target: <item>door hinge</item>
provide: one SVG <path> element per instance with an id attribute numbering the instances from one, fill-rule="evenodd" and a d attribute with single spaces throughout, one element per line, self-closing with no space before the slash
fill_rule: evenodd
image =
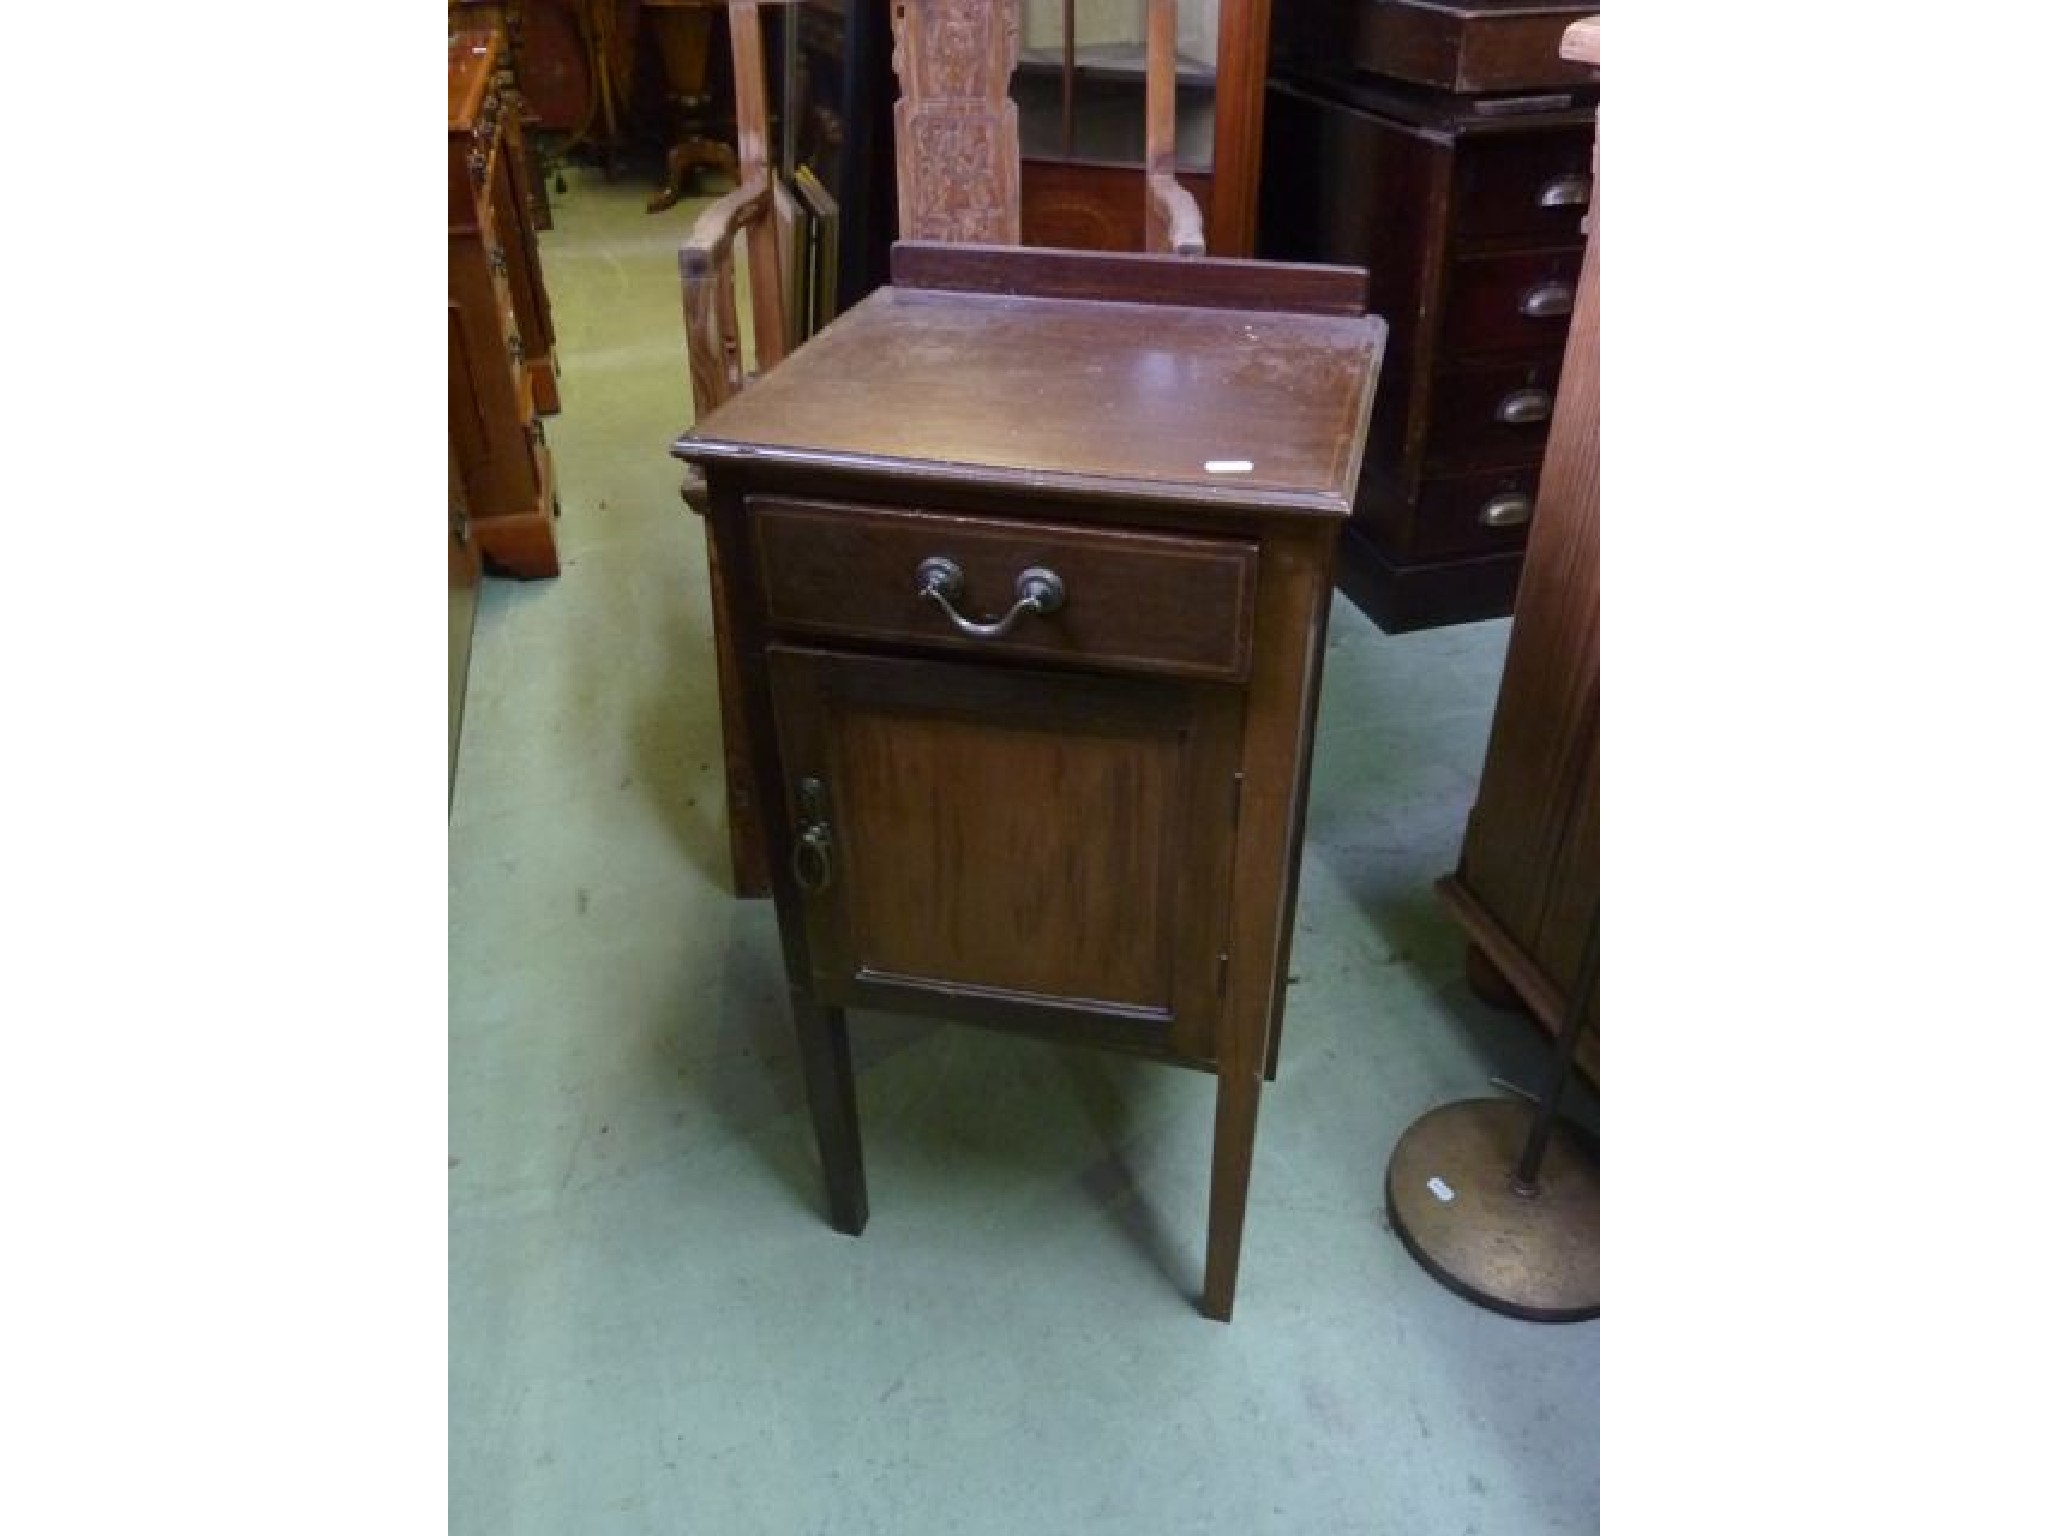
<path id="1" fill-rule="evenodd" d="M 1233 774 L 1231 820 L 1234 829 L 1239 823 L 1241 817 L 1242 797 L 1244 782 L 1244 776 L 1241 771 Z"/>
<path id="2" fill-rule="evenodd" d="M 1229 952 L 1222 952 L 1217 956 L 1216 990 L 1218 996 L 1225 996 L 1230 959 Z"/>

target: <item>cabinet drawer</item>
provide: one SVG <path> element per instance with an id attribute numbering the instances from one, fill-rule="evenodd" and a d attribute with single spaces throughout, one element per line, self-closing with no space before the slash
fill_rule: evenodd
<path id="1" fill-rule="evenodd" d="M 1521 363 L 1450 368 L 1439 372 L 1432 383 L 1426 460 L 1432 469 L 1477 465 L 1508 465 L 1541 460 L 1561 371 L 1560 355 Z"/>
<path id="2" fill-rule="evenodd" d="M 1418 560 L 1515 551 L 1524 547 L 1538 489 L 1540 464 L 1524 467 L 1426 479 L 1421 484 L 1415 506 L 1412 535 L 1407 553 Z"/>
<path id="3" fill-rule="evenodd" d="M 1572 247 L 1489 256 L 1455 258 L 1450 264 L 1444 333 L 1452 351 L 1463 354 L 1562 347 L 1568 331 L 1584 249 Z"/>
<path id="4" fill-rule="evenodd" d="M 826 635 L 1079 663 L 1098 668 L 1242 682 L 1248 675 L 1257 566 L 1257 544 L 1246 540 L 1171 535 L 757 497 L 748 502 L 767 622 L 776 632 Z M 921 568 L 930 560 L 948 560 L 959 573 L 950 601 L 966 623 L 996 625 L 1018 604 L 1026 571 L 1056 575 L 1063 599 L 1054 612 L 1022 612 L 1001 636 L 966 633 L 921 587 Z"/>
<path id="5" fill-rule="evenodd" d="M 1590 129 L 1467 139 L 1460 145 L 1454 175 L 1452 230 L 1455 238 L 1527 237 L 1567 241 L 1578 236 L 1589 206 L 1592 180 L 1592 136 Z"/>

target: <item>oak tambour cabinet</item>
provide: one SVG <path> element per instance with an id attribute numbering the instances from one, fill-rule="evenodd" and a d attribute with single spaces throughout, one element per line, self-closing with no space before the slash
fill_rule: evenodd
<path id="1" fill-rule="evenodd" d="M 1351 506 L 1384 339 L 1360 269 L 911 243 L 894 250 L 891 285 L 876 291 L 676 442 L 674 454 L 701 466 L 747 726 L 758 743 L 755 792 L 768 833 L 777 917 L 833 1225 L 858 1233 L 868 1212 L 844 1010 L 863 1007 L 931 1014 L 1119 1050 L 1216 1073 L 1218 1090 L 1203 1311 L 1231 1316 L 1260 1084 L 1276 1058 L 1316 692 L 1337 537 Z"/>

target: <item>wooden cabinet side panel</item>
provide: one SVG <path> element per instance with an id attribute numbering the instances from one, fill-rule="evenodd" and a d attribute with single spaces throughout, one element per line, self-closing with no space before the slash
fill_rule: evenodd
<path id="1" fill-rule="evenodd" d="M 1597 778 L 1599 690 L 1599 281 L 1596 183 L 1592 233 L 1575 306 L 1558 402 L 1480 789 L 1468 824 L 1458 882 L 1566 993 L 1597 892 Z"/>
<path id="2" fill-rule="evenodd" d="M 1243 771 L 1245 776 L 1233 883 L 1230 980 L 1226 1034 L 1218 1052 L 1225 1069 L 1259 1075 L 1266 1067 L 1269 1028 L 1278 1028 L 1295 895 L 1322 648 L 1326 629 L 1337 527 L 1272 531 L 1262 545 L 1258 602 L 1262 639 L 1255 652 L 1244 730 Z"/>
<path id="3" fill-rule="evenodd" d="M 504 146 L 490 188 L 492 219 L 502 242 L 517 328 L 529 362 L 550 358 L 555 340 L 551 310 L 547 299 L 534 226 L 517 176 L 524 159 L 516 121 L 508 118 L 503 126 Z"/>
<path id="4" fill-rule="evenodd" d="M 1252 256 L 1262 158 L 1265 87 L 1270 40 L 1272 0 L 1233 0 L 1221 7 L 1218 56 L 1213 186 L 1206 221 L 1207 249 L 1214 256 Z"/>

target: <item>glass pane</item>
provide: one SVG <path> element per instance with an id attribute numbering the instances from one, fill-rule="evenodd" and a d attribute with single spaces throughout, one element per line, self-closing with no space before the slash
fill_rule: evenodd
<path id="1" fill-rule="evenodd" d="M 1019 63 L 1012 91 L 1018 103 L 1021 149 L 1026 158 L 1140 165 L 1144 160 L 1146 0 L 1023 0 Z M 1219 0 L 1183 0 L 1178 9 L 1175 160 L 1181 169 L 1204 172 L 1213 166 L 1215 78 Z"/>

